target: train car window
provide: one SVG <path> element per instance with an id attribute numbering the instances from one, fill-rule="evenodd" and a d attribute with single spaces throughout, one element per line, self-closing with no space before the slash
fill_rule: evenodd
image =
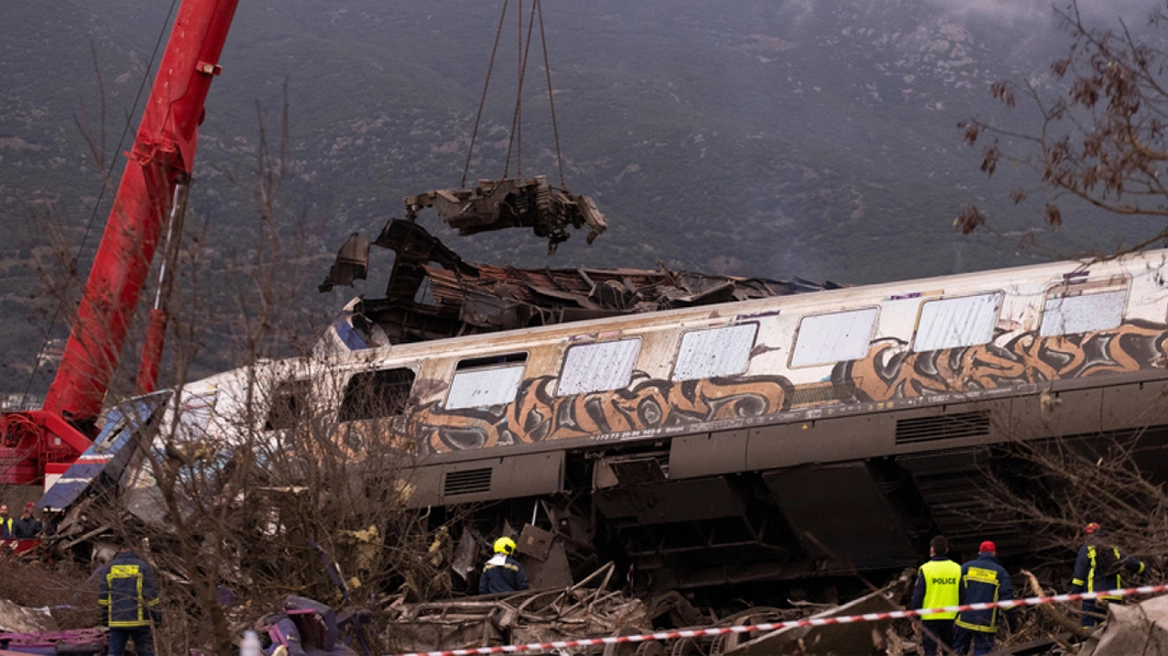
<path id="1" fill-rule="evenodd" d="M 409 367 L 356 373 L 348 381 L 337 419 L 341 422 L 396 416 L 404 413 L 415 377 L 414 373 Z"/>
<path id="2" fill-rule="evenodd" d="M 1119 290 L 1087 294 L 1064 294 L 1058 293 L 1046 298 L 1040 331 L 1042 337 L 1071 334 L 1079 334 L 1118 327 L 1122 321 L 1126 298 L 1126 290 Z"/>
<path id="3" fill-rule="evenodd" d="M 201 393 L 184 394 L 181 400 L 178 432 L 180 441 L 194 441 L 206 439 L 208 432 L 213 428 L 211 423 L 218 395 L 216 391 Z"/>
<path id="4" fill-rule="evenodd" d="M 627 339 L 618 341 L 576 345 L 568 349 L 558 385 L 557 396 L 564 396 L 623 388 L 628 385 L 639 353 L 640 339 Z"/>
<path id="5" fill-rule="evenodd" d="M 801 319 L 790 362 L 791 367 L 812 366 L 859 359 L 867 355 L 879 308 L 866 308 L 858 310 L 827 314 L 806 316 Z"/>
<path id="6" fill-rule="evenodd" d="M 758 323 L 745 323 L 732 326 L 686 332 L 682 337 L 678 354 L 672 376 L 672 380 L 681 381 L 739 374 L 746 371 L 757 331 Z"/>
<path id="7" fill-rule="evenodd" d="M 271 405 L 265 423 L 264 430 L 294 429 L 306 412 L 310 389 L 310 380 L 291 380 L 280 383 L 272 392 Z"/>
<path id="8" fill-rule="evenodd" d="M 913 349 L 917 352 L 972 346 L 991 342 L 1003 296 L 1001 292 L 972 296 L 935 300 L 922 303 Z"/>
<path id="9" fill-rule="evenodd" d="M 461 360 L 456 367 L 456 371 L 448 393 L 446 408 L 451 410 L 499 405 L 509 403 L 514 400 L 525 370 L 526 353 L 512 353 Z"/>

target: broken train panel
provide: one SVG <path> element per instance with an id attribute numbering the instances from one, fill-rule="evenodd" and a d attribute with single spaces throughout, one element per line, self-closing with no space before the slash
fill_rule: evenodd
<path id="1" fill-rule="evenodd" d="M 993 446 L 1015 440 L 1153 428 L 1146 439 L 1161 443 L 1168 421 L 1152 402 L 1168 389 L 1165 369 L 1168 302 L 1159 274 L 1167 253 L 1161 251 L 1090 266 L 1062 263 L 622 316 L 423 342 L 321 350 L 316 359 L 251 367 L 186 387 L 174 407 L 190 413 L 194 434 L 225 435 L 241 428 L 276 441 L 298 425 L 281 418 L 310 416 L 348 456 L 360 459 L 367 445 L 392 443 L 403 455 L 401 475 L 410 506 L 421 508 L 499 501 L 487 510 L 524 524 L 538 498 L 558 531 L 581 520 L 603 550 L 633 564 L 644 580 L 665 588 L 782 579 L 913 565 L 933 532 L 945 532 L 961 549 L 989 537 L 1011 552 L 1027 548 L 1023 530 L 1008 524 L 976 533 L 959 505 L 972 498 L 993 462 Z"/>

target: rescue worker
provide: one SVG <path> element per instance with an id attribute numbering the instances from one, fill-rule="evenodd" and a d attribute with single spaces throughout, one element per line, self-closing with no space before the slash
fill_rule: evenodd
<path id="1" fill-rule="evenodd" d="M 9 515 L 9 510 L 7 504 L 0 504 L 0 539 L 8 539 L 13 537 L 13 520 Z"/>
<path id="2" fill-rule="evenodd" d="M 997 561 L 995 544 L 989 540 L 980 544 L 977 558 L 962 565 L 959 593 L 961 605 L 1009 600 L 1013 598 L 1013 589 L 1010 575 Z M 958 654 L 967 655 L 972 646 L 974 656 L 983 656 L 993 649 L 997 631 L 999 618 L 1003 616 L 1003 609 L 993 608 L 984 610 L 966 611 L 958 614 L 955 622 L 954 649 Z"/>
<path id="3" fill-rule="evenodd" d="M 1145 564 L 1137 558 L 1125 555 L 1116 546 L 1105 544 L 1100 524 L 1093 522 L 1083 528 L 1086 537 L 1085 544 L 1079 549 L 1071 584 L 1071 593 L 1103 591 L 1122 588 L 1121 571 L 1125 569 L 1133 574 L 1141 574 L 1145 569 Z M 1081 601 L 1081 625 L 1085 628 L 1093 628 L 1106 619 L 1108 601 L 1121 601 L 1121 596 L 1102 596 L 1095 599 Z"/>
<path id="4" fill-rule="evenodd" d="M 959 582 L 963 567 L 948 557 L 948 540 L 943 536 L 934 536 L 930 543 L 930 560 L 920 566 L 914 589 L 911 608 L 916 609 L 955 606 L 959 604 Z M 949 653 L 953 645 L 953 630 L 956 611 L 923 615 L 914 621 L 914 631 L 921 636 L 921 646 L 924 656 L 935 656 L 939 653 Z"/>
<path id="5" fill-rule="evenodd" d="M 152 627 L 161 623 L 162 618 L 154 573 L 149 564 L 138 558 L 129 546 L 123 546 L 117 555 L 98 571 L 99 591 L 98 602 L 103 608 L 103 617 L 109 628 L 109 656 L 123 656 L 126 645 L 133 638 L 135 653 L 139 656 L 154 656 Z"/>
<path id="6" fill-rule="evenodd" d="M 18 539 L 26 539 L 37 538 L 41 532 L 42 528 L 42 523 L 33 516 L 34 503 L 30 502 L 26 504 L 19 519 L 14 522 L 11 532 L 11 536 Z"/>
<path id="7" fill-rule="evenodd" d="M 510 592 L 529 589 L 529 584 L 523 567 L 512 555 L 516 548 L 516 543 L 510 537 L 500 537 L 493 544 L 494 556 L 485 564 L 479 582 L 479 594 L 490 594 Z"/>

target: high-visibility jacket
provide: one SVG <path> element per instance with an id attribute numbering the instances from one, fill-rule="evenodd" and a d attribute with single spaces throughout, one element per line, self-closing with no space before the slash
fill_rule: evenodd
<path id="1" fill-rule="evenodd" d="M 6 517 L 4 518 L 0 518 L 0 538 L 7 539 L 14 537 L 14 520 L 10 517 Z"/>
<path id="2" fill-rule="evenodd" d="M 961 565 L 944 556 L 937 556 L 923 564 L 919 568 L 912 601 L 912 609 L 933 608 L 959 605 L 959 582 L 962 572 Z M 958 613 L 950 612 L 922 615 L 921 620 L 953 620 Z"/>
<path id="3" fill-rule="evenodd" d="M 479 585 L 479 594 L 490 594 L 519 591 L 529 589 L 529 584 L 522 566 L 517 560 L 499 552 L 493 556 L 484 566 Z"/>
<path id="4" fill-rule="evenodd" d="M 157 606 L 159 602 L 154 573 L 151 567 L 145 562 L 137 558 L 132 551 L 121 551 L 99 571 L 99 594 L 98 603 L 108 610 L 107 619 L 109 628 L 132 628 L 149 626 L 152 619 L 158 611 Z"/>
<path id="5" fill-rule="evenodd" d="M 961 566 L 960 605 L 991 602 L 1013 599 L 1012 581 L 1008 573 L 998 562 L 995 555 L 991 553 L 980 553 L 977 558 Z M 998 621 L 1001 613 L 999 608 L 982 610 L 959 612 L 955 625 L 973 632 L 996 633 Z"/>
<path id="6" fill-rule="evenodd" d="M 1137 558 L 1124 555 L 1116 546 L 1106 547 L 1091 545 L 1085 545 L 1080 548 L 1075 566 L 1071 589 L 1073 593 L 1101 591 L 1122 588 L 1121 571 L 1126 569 L 1133 574 L 1141 574 L 1145 569 L 1145 564 Z M 1120 596 L 1108 595 L 1099 598 L 1113 600 L 1119 600 Z"/>

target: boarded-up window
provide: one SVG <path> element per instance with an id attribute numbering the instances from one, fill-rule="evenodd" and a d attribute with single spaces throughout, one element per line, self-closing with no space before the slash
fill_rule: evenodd
<path id="1" fill-rule="evenodd" d="M 348 382 L 339 412 L 338 420 L 343 422 L 401 415 L 406 408 L 415 375 L 410 368 L 398 368 L 385 370 L 355 373 Z"/>
<path id="2" fill-rule="evenodd" d="M 310 381 L 304 380 L 283 382 L 277 386 L 272 395 L 272 401 L 268 416 L 265 423 L 265 430 L 291 429 L 297 425 L 305 413 L 309 396 Z"/>
<path id="3" fill-rule="evenodd" d="M 757 330 L 757 323 L 747 323 L 733 326 L 687 332 L 683 335 L 672 377 L 673 381 L 681 381 L 739 374 L 746 371 Z"/>
<path id="4" fill-rule="evenodd" d="M 922 304 L 913 350 L 918 352 L 971 346 L 991 342 L 1002 298 L 1001 292 L 974 296 L 928 301 Z"/>
<path id="5" fill-rule="evenodd" d="M 459 362 L 447 397 L 446 408 L 451 410 L 507 404 L 514 400 L 525 370 L 526 353 L 507 354 L 463 360 Z"/>
<path id="6" fill-rule="evenodd" d="M 795 367 L 818 365 L 860 359 L 867 355 L 878 311 L 876 307 L 857 310 L 804 317 L 800 322 L 797 339 L 793 349 L 790 366 Z"/>
<path id="7" fill-rule="evenodd" d="M 1079 334 L 1118 327 L 1122 321 L 1127 291 L 1119 290 L 1098 293 L 1075 295 L 1061 295 L 1048 298 L 1045 303 L 1040 332 L 1042 337 L 1069 334 Z"/>
<path id="8" fill-rule="evenodd" d="M 629 339 L 612 342 L 578 345 L 569 348 L 566 356 L 557 391 L 558 396 L 572 395 L 623 388 L 628 385 L 639 351 L 640 339 Z"/>

